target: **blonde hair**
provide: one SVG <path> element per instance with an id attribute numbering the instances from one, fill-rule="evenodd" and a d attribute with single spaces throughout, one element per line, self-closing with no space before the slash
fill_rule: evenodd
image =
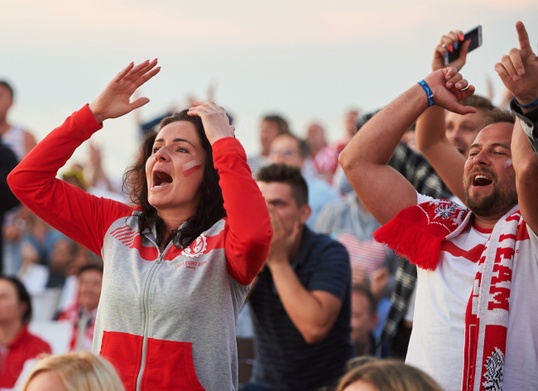
<path id="1" fill-rule="evenodd" d="M 379 391 L 443 391 L 442 387 L 432 378 L 422 370 L 406 364 L 401 361 L 381 359 L 366 362 L 353 368 L 343 376 L 338 385 L 337 391 L 344 391 L 347 387 L 360 380 L 370 384 Z"/>
<path id="2" fill-rule="evenodd" d="M 57 355 L 51 355 L 39 360 L 26 379 L 21 389 L 22 391 L 26 391 L 29 384 L 38 374 L 49 372 L 56 373 L 61 379 L 67 391 L 125 391 L 121 381 L 113 366 L 103 358 L 88 352 L 73 352 Z"/>

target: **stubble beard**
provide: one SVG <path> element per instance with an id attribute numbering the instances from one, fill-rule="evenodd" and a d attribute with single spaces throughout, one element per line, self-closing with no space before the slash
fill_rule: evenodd
<path id="1" fill-rule="evenodd" d="M 499 189 L 498 187 L 494 187 L 493 192 L 488 195 L 481 197 L 477 195 L 472 196 L 470 193 L 470 187 L 468 184 L 465 189 L 465 202 L 467 206 L 475 215 L 483 217 L 491 217 L 501 215 L 505 213 L 518 203 L 517 194 L 514 188 Z"/>

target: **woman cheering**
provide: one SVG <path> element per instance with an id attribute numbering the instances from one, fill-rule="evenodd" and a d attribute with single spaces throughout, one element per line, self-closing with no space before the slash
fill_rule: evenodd
<path id="1" fill-rule="evenodd" d="M 162 121 L 159 131 L 145 139 L 135 164 L 126 172 L 125 180 L 133 205 L 93 196 L 55 177 L 57 172 L 71 156 L 77 147 L 103 126 L 102 121 L 124 115 L 148 102 L 147 98 L 130 99 L 135 90 L 158 73 L 157 59 L 127 66 L 114 78 L 94 101 L 73 114 L 34 148 L 7 178 L 11 188 L 20 200 L 49 224 L 102 257 L 104 262 L 103 287 L 95 325 L 94 352 L 103 356 L 115 366 L 127 390 L 234 390 L 238 387 L 235 321 L 252 281 L 266 259 L 272 234 L 269 216 L 264 200 L 247 166 L 245 152 L 237 139 L 224 111 L 213 103 L 199 103 Z"/>

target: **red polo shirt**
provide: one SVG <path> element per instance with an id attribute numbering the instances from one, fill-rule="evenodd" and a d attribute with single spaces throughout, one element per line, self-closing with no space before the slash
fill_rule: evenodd
<path id="1" fill-rule="evenodd" d="M 13 388 L 23 368 L 25 362 L 30 359 L 36 358 L 39 354 L 44 353 L 50 354 L 52 352 L 50 345 L 38 337 L 30 333 L 25 325 L 18 336 L 7 346 L 0 346 L 0 388 Z"/>

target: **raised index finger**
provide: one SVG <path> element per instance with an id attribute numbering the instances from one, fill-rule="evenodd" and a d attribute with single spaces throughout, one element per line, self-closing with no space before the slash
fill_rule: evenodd
<path id="1" fill-rule="evenodd" d="M 520 50 L 524 52 L 532 51 L 532 50 L 528 34 L 524 25 L 520 20 L 516 24 L 516 29 L 518 34 L 518 38 L 520 46 Z"/>

